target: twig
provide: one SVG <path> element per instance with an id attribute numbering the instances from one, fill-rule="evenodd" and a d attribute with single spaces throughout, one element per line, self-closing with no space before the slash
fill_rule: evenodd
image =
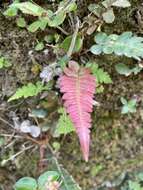
<path id="1" fill-rule="evenodd" d="M 78 34 L 79 26 L 79 19 L 80 18 L 76 17 L 77 23 L 76 24 L 75 31 L 73 35 L 69 49 L 67 53 L 67 56 L 70 58 L 73 52 L 73 50 L 75 46 L 76 39 Z"/>
<path id="2" fill-rule="evenodd" d="M 11 134 L 0 134 L 0 136 L 7 137 L 11 137 L 13 135 Z M 22 136 L 14 135 L 13 138 L 24 138 Z"/>
<path id="3" fill-rule="evenodd" d="M 7 159 L 2 161 L 1 164 L 2 166 L 6 164 L 8 161 L 13 160 L 19 155 L 23 153 L 25 151 L 32 148 L 33 147 L 34 147 L 32 144 L 31 146 L 25 147 L 20 151 L 15 154 L 11 156 Z"/>
<path id="4" fill-rule="evenodd" d="M 14 140 L 12 141 L 3 148 L 6 149 L 14 145 L 16 141 L 17 140 Z"/>
<path id="5" fill-rule="evenodd" d="M 69 33 L 59 26 L 55 27 L 60 30 L 63 34 L 68 35 L 69 35 Z"/>
<path id="6" fill-rule="evenodd" d="M 15 129 L 15 127 L 11 124 L 2 118 L 0 116 L 0 120 L 4 123 Z"/>

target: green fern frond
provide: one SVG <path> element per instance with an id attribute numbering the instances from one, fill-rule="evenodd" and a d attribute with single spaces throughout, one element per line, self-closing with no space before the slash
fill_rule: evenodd
<path id="1" fill-rule="evenodd" d="M 113 34 L 109 35 L 105 34 L 107 33 L 99 33 L 95 36 L 95 40 L 96 44 L 91 47 L 91 49 L 90 49 L 93 54 L 98 55 L 102 53 L 109 54 L 115 53 L 115 54 L 120 56 L 125 55 L 125 56 L 134 58 L 138 60 L 141 60 L 139 59 L 143 58 L 143 37 L 141 37 L 133 36 L 132 32 L 125 32 L 120 35 Z"/>
<path id="2" fill-rule="evenodd" d="M 20 88 L 18 88 L 14 95 L 9 98 L 8 101 L 9 102 L 13 100 L 14 100 L 24 97 L 22 98 L 27 98 L 29 97 L 39 95 L 37 94 L 45 90 L 47 90 L 51 87 L 49 85 L 43 86 L 43 84 L 39 81 L 35 84 L 29 83 L 26 85 L 25 85 Z"/>
<path id="3" fill-rule="evenodd" d="M 53 135 L 58 136 L 62 134 L 66 135 L 67 134 L 76 130 L 74 129 L 73 124 L 66 112 L 64 108 L 60 108 L 58 112 L 60 115 L 60 116 L 55 132 L 55 134 Z"/>
<path id="4" fill-rule="evenodd" d="M 112 79 L 111 79 L 110 75 L 101 68 L 99 68 L 98 64 L 97 64 L 93 62 L 90 62 L 86 64 L 86 67 L 90 68 L 91 71 L 93 75 L 95 75 L 97 83 L 100 84 L 102 83 L 107 84 L 112 83 Z"/>

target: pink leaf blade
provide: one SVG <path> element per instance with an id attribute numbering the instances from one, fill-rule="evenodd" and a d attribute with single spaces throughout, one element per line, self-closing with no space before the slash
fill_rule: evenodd
<path id="1" fill-rule="evenodd" d="M 64 73 L 59 79 L 60 90 L 63 94 L 62 98 L 64 102 L 64 105 L 73 123 L 79 138 L 81 148 L 85 161 L 88 161 L 89 154 L 90 136 L 91 120 L 92 122 L 90 113 L 93 111 L 93 107 L 94 101 L 93 99 L 95 91 L 96 85 L 96 81 L 95 77 L 91 74 L 89 69 L 77 67 L 77 64 L 74 68 L 74 63 L 73 61 L 71 65 L 70 63 L 70 67 L 66 67 L 64 71 Z"/>

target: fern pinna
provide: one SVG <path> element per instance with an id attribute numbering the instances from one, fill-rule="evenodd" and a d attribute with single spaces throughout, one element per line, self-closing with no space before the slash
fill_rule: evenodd
<path id="1" fill-rule="evenodd" d="M 85 68 L 80 68 L 78 64 L 73 61 L 69 61 L 69 66 L 64 69 L 64 74 L 60 76 L 59 80 L 60 90 L 63 94 L 64 105 L 73 123 L 79 138 L 80 143 L 83 154 L 85 161 L 88 161 L 89 152 L 90 136 L 91 118 L 91 114 L 93 107 L 94 100 L 93 99 L 95 91 L 95 78 L 91 73 L 89 69 Z"/>

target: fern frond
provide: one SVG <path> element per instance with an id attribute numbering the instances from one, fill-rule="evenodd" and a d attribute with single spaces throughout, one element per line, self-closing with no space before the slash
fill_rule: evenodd
<path id="1" fill-rule="evenodd" d="M 96 78 L 96 82 L 100 84 L 101 83 L 108 84 L 112 83 L 112 80 L 109 74 L 101 68 L 99 68 L 98 64 L 97 64 L 93 62 L 90 62 L 86 64 L 86 66 L 88 69 L 89 67 L 92 73 Z"/>
<path id="2" fill-rule="evenodd" d="M 15 100 L 23 97 L 24 98 L 25 98 L 38 95 L 38 93 L 42 92 L 44 90 L 48 90 L 49 88 L 48 84 L 47 86 L 43 86 L 43 85 L 39 80 L 36 84 L 28 83 L 27 85 L 23 86 L 20 88 L 18 88 L 14 95 L 9 98 L 8 101 L 9 102 L 13 100 Z"/>
<path id="3" fill-rule="evenodd" d="M 67 114 L 65 109 L 64 108 L 60 108 L 58 112 L 59 114 L 60 112 L 60 116 L 56 129 L 54 133 L 56 137 L 57 136 L 58 136 L 62 134 L 66 135 L 67 134 L 76 130 L 75 129 L 73 126 L 73 124 L 71 120 Z"/>
<path id="4" fill-rule="evenodd" d="M 70 61 L 69 63 L 69 67 L 64 68 L 64 74 L 59 78 L 60 90 L 64 95 L 63 94 L 64 105 L 73 123 L 79 138 L 81 147 L 85 161 L 88 161 L 89 151 L 90 137 L 91 117 L 90 113 L 92 112 L 93 105 L 94 101 L 93 99 L 95 91 L 95 77 L 91 74 L 89 69 L 85 68 L 80 68 L 78 64 L 74 61 Z"/>
<path id="5" fill-rule="evenodd" d="M 106 33 L 98 33 L 95 37 L 95 39 L 96 45 L 93 45 L 90 50 L 93 54 L 98 55 L 102 53 L 108 54 L 115 53 L 115 54 L 120 56 L 124 55 L 128 57 L 131 57 L 136 59 L 139 60 L 142 58 L 143 58 L 143 37 L 141 37 L 133 36 L 132 32 L 125 32 L 120 35 L 112 34 L 108 36 Z"/>

